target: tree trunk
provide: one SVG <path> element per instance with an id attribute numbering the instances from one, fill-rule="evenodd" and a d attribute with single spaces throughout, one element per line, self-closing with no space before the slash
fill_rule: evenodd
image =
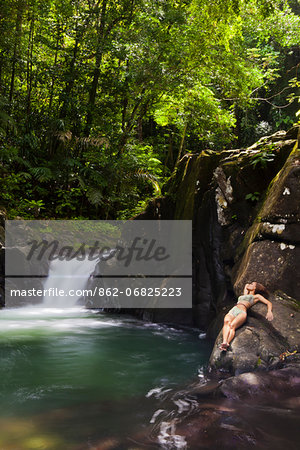
<path id="1" fill-rule="evenodd" d="M 63 95 L 64 97 L 62 108 L 61 107 L 59 118 L 64 120 L 67 116 L 69 111 L 70 101 L 70 96 L 74 86 L 75 76 L 74 71 L 79 45 L 79 36 L 78 29 L 77 26 L 75 42 L 73 50 L 73 54 L 67 74 L 67 78 L 66 87 Z"/>
<path id="2" fill-rule="evenodd" d="M 11 79 L 10 83 L 9 98 L 10 107 L 9 108 L 11 112 L 12 107 L 12 103 L 14 92 L 15 78 L 17 62 L 21 37 L 22 29 L 23 4 L 21 0 L 18 4 L 17 15 L 16 19 L 15 34 L 14 47 L 12 61 Z"/>
<path id="3" fill-rule="evenodd" d="M 35 10 L 34 12 L 35 4 L 34 2 L 30 25 L 29 36 L 27 54 L 27 117 L 30 113 L 31 105 L 32 79 L 32 69 L 33 65 L 32 60 L 33 56 L 34 36 Z"/>
<path id="4" fill-rule="evenodd" d="M 184 126 L 184 128 L 181 140 L 178 154 L 175 166 L 176 168 L 180 160 L 184 144 L 186 134 L 187 126 L 187 122 Z"/>
<path id="5" fill-rule="evenodd" d="M 79 49 L 79 45 L 83 38 L 84 33 L 88 24 L 90 20 L 90 14 L 86 14 L 84 22 L 80 27 L 78 21 L 76 18 L 75 26 L 76 34 L 75 38 L 75 42 L 73 50 L 73 55 L 69 67 L 66 74 L 67 76 L 66 86 L 64 92 L 62 96 L 63 100 L 63 104 L 60 111 L 59 118 L 61 119 L 65 119 L 69 113 L 70 105 L 70 96 L 72 92 L 75 82 L 75 65 L 77 60 Z"/>
<path id="6" fill-rule="evenodd" d="M 163 174 L 165 177 L 166 173 L 166 169 L 168 168 L 172 170 L 173 170 L 174 166 L 173 155 L 173 136 L 171 131 L 170 130 L 169 137 L 168 148 L 168 152 L 164 163 Z"/>
<path id="7" fill-rule="evenodd" d="M 2 81 L 2 70 L 4 62 L 3 54 L 1 52 L 0 57 L 0 92 L 1 94 L 3 90 Z"/>
<path id="8" fill-rule="evenodd" d="M 99 80 L 100 74 L 100 68 L 102 59 L 103 51 L 103 41 L 105 25 L 106 18 L 107 0 L 103 0 L 101 11 L 100 19 L 100 23 L 98 27 L 98 31 L 97 44 L 95 65 L 92 82 L 89 94 L 88 109 L 87 118 L 84 135 L 89 136 L 92 124 L 94 112 L 94 108 Z"/>
<path id="9" fill-rule="evenodd" d="M 147 89 L 143 88 L 139 99 L 135 104 L 133 108 L 130 116 L 127 121 L 125 126 L 121 137 L 119 143 L 117 157 L 121 157 L 123 153 L 129 136 L 133 128 L 136 123 L 136 118 L 139 108 L 140 110 L 140 120 L 143 120 L 142 119 L 146 113 L 150 100 L 148 99 L 144 104 L 144 106 L 142 103 L 146 90 Z"/>
<path id="10" fill-rule="evenodd" d="M 55 76 L 54 72 L 57 65 L 58 56 L 59 44 L 60 37 L 61 31 L 60 23 L 58 21 L 57 23 L 57 32 L 56 43 L 54 59 L 54 70 L 51 79 L 50 93 L 49 106 L 49 112 L 51 113 L 54 92 Z"/>
<path id="11" fill-rule="evenodd" d="M 128 94 L 127 90 L 128 86 L 128 78 L 129 66 L 129 62 L 127 59 L 126 64 L 126 74 L 124 84 L 124 92 L 122 104 L 122 123 L 121 127 L 123 132 L 125 131 L 126 121 L 127 110 L 128 104 Z M 119 67 L 120 65 L 120 59 L 119 61 Z"/>

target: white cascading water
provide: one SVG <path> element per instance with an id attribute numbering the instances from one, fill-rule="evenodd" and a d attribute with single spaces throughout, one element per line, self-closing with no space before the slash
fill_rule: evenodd
<path id="1" fill-rule="evenodd" d="M 44 290 L 47 290 L 47 294 L 44 297 L 42 306 L 46 308 L 72 308 L 77 306 L 77 302 L 81 297 L 80 292 L 86 288 L 89 277 L 93 272 L 98 261 L 98 260 L 91 261 L 88 259 L 82 261 L 75 259 L 70 260 L 53 260 L 50 265 L 48 277 L 45 282 L 44 286 Z M 56 295 L 60 290 L 64 292 L 64 295 Z M 78 295 L 76 295 L 76 291 L 78 291 Z"/>

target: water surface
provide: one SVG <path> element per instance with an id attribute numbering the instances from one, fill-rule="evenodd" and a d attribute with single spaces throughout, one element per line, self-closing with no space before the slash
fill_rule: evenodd
<path id="1" fill-rule="evenodd" d="M 0 311 L 1 334 L 0 339 L 0 378 L 1 382 L 0 395 L 1 406 L 0 415 L 0 449 L 69 449 L 90 448 L 96 445 L 109 448 L 107 442 L 126 442 L 127 438 L 147 430 L 155 409 L 155 399 L 151 392 L 174 392 L 182 384 L 195 379 L 207 361 L 210 349 L 206 342 L 198 339 L 198 333 L 139 321 L 125 316 L 116 316 L 75 308 L 65 309 L 27 307 L 20 309 L 4 309 Z"/>

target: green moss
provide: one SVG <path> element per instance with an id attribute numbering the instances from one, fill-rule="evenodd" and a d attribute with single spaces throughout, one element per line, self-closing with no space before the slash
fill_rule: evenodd
<path id="1" fill-rule="evenodd" d="M 261 357 L 258 357 L 258 359 L 255 365 L 256 368 L 260 368 L 258 367 L 262 364 L 262 360 Z"/>
<path id="2" fill-rule="evenodd" d="M 267 215 L 269 210 L 271 210 L 274 205 L 277 201 L 277 193 L 279 188 L 280 190 L 285 181 L 285 179 L 289 172 L 288 168 L 293 164 L 295 159 L 299 157 L 300 152 L 298 146 L 298 140 L 296 143 L 288 158 L 285 163 L 283 167 L 276 175 L 272 180 L 268 187 L 266 191 L 265 201 L 263 205 L 259 214 L 262 218 Z"/>
<path id="3" fill-rule="evenodd" d="M 248 248 L 258 235 L 261 228 L 261 224 L 259 223 L 254 223 L 248 230 L 246 233 L 244 238 L 242 242 L 238 248 L 236 252 L 236 256 L 238 257 L 245 253 Z"/>
<path id="4" fill-rule="evenodd" d="M 293 307 L 294 307 L 295 311 L 299 311 L 300 309 L 300 301 L 289 296 L 285 293 L 281 291 L 275 291 L 274 293 L 280 300 L 284 302 L 285 301 L 291 303 L 292 303 Z"/>

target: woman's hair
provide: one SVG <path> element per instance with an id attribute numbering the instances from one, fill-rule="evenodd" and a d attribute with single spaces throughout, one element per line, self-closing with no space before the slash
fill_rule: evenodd
<path id="1" fill-rule="evenodd" d="M 266 287 L 263 285 L 257 282 L 256 283 L 256 287 L 255 292 L 256 294 L 260 294 L 267 298 L 268 298 L 270 294 Z"/>

